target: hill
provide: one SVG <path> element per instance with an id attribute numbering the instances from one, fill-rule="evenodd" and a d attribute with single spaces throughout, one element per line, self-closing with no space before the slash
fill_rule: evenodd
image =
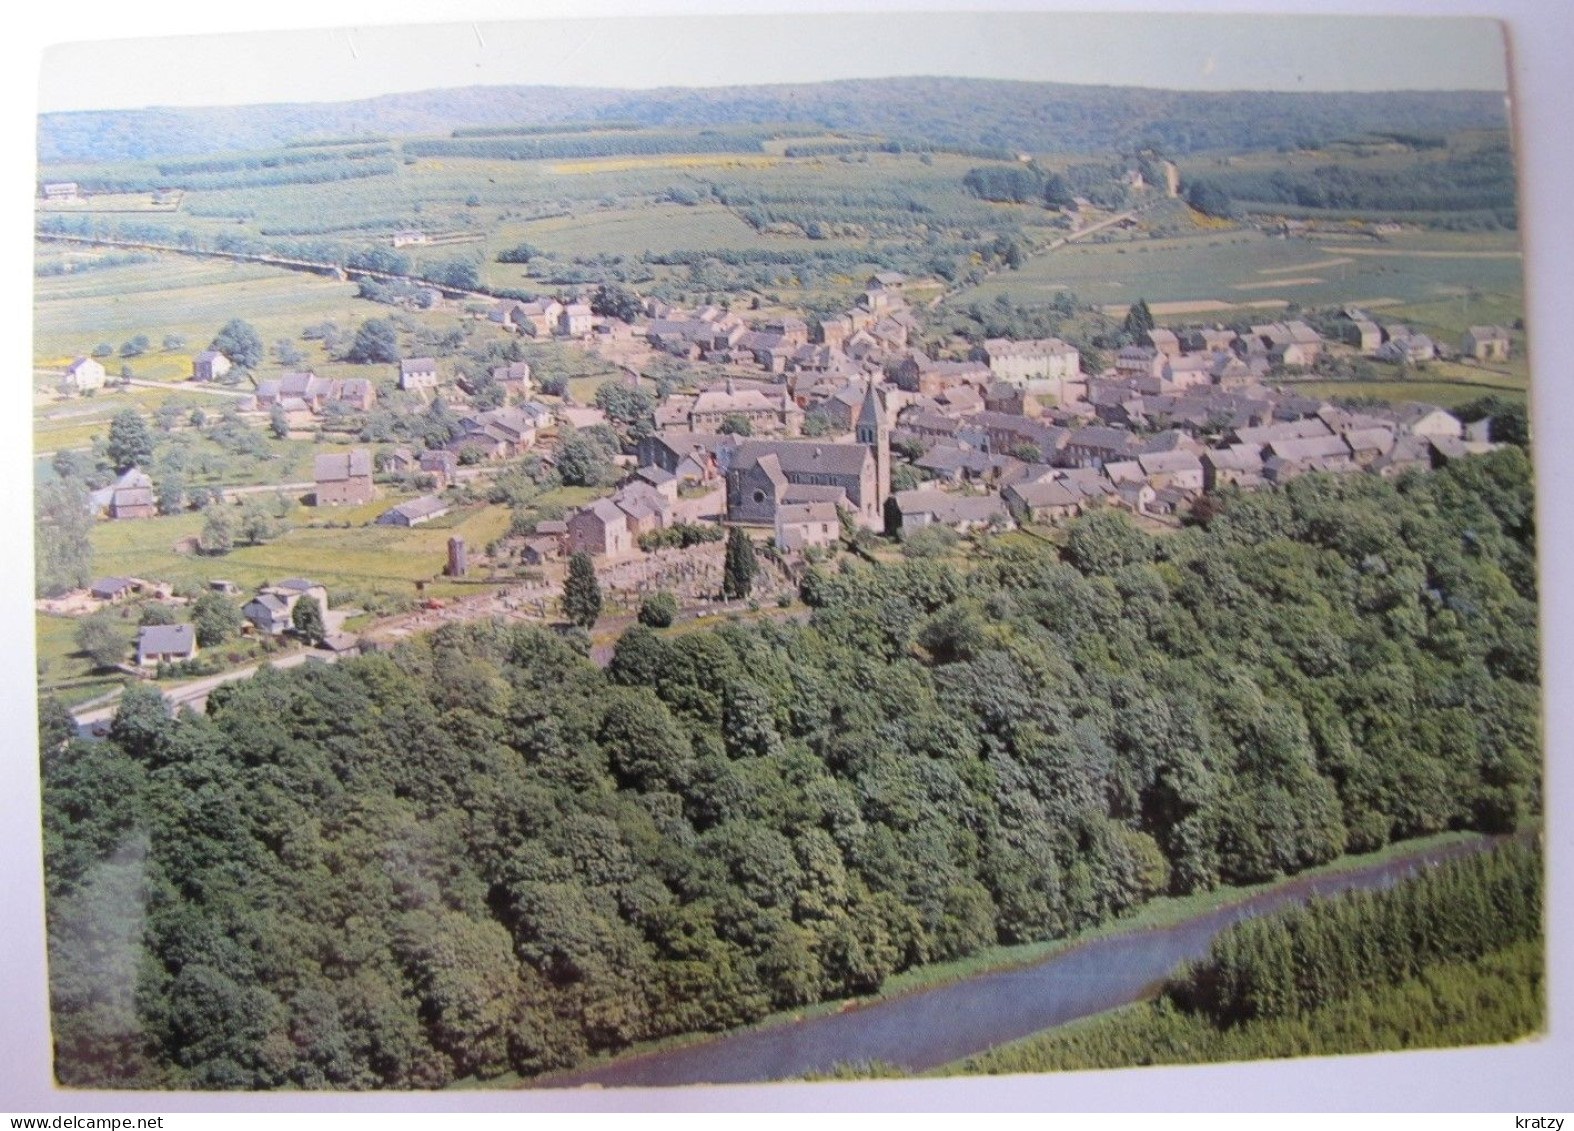
<path id="1" fill-rule="evenodd" d="M 439 134 L 464 127 L 630 121 L 648 125 L 697 126 L 769 122 L 795 122 L 947 145 L 989 146 L 1045 153 L 1133 148 L 1150 144 L 1175 154 L 1212 149 L 1241 150 L 1312 144 L 1377 131 L 1435 134 L 1470 128 L 1502 128 L 1508 123 L 1501 94 L 1473 91 L 1351 93 L 1195 92 L 959 78 L 914 77 L 700 89 L 668 88 L 649 91 L 510 86 L 399 93 L 350 102 L 63 112 L 39 116 L 40 163 L 155 158 L 281 146 L 293 141 Z"/>

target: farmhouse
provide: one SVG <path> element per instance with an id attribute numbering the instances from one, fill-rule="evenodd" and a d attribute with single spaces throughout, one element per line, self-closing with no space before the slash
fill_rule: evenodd
<path id="1" fill-rule="evenodd" d="M 430 357 L 404 359 L 400 363 L 399 387 L 403 390 L 435 389 L 438 382 L 436 361 Z"/>
<path id="2" fill-rule="evenodd" d="M 194 626 L 190 624 L 151 625 L 140 628 L 137 644 L 137 666 L 152 666 L 162 662 L 176 662 L 194 658 L 198 650 Z"/>
<path id="3" fill-rule="evenodd" d="M 213 350 L 199 352 L 193 359 L 192 381 L 207 382 L 220 379 L 231 371 L 232 364 L 229 358 L 221 352 Z"/>
<path id="4" fill-rule="evenodd" d="M 106 379 L 106 370 L 100 362 L 90 357 L 77 357 L 66 369 L 62 387 L 68 391 L 79 392 L 103 387 Z"/>
<path id="5" fill-rule="evenodd" d="M 242 615 L 260 631 L 272 635 L 278 635 L 291 628 L 294 606 L 303 598 L 316 600 L 325 615 L 329 609 L 326 589 L 318 583 L 302 578 L 291 578 L 261 589 L 256 597 L 242 608 Z"/>
<path id="6" fill-rule="evenodd" d="M 375 496 L 373 481 L 373 463 L 370 451 L 366 449 L 353 449 L 347 452 L 318 454 L 314 464 L 317 506 L 354 505 L 370 502 Z"/>
<path id="7" fill-rule="evenodd" d="M 156 502 L 151 479 L 138 468 L 132 467 L 113 484 L 108 504 L 108 514 L 111 519 L 129 519 L 152 518 L 156 513 Z"/>
<path id="8" fill-rule="evenodd" d="M 1501 326 L 1471 326 L 1462 337 L 1461 352 L 1470 357 L 1480 360 L 1507 360 L 1511 353 L 1511 336 L 1508 330 Z"/>

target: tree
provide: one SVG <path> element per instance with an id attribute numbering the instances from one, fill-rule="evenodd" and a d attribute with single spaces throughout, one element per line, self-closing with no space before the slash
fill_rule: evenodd
<path id="1" fill-rule="evenodd" d="M 633 322 L 641 313 L 642 305 L 638 295 L 628 288 L 616 283 L 606 283 L 599 287 L 592 298 L 590 305 L 593 313 L 605 317 L 615 318 L 625 322 Z"/>
<path id="2" fill-rule="evenodd" d="M 1058 208 L 1069 208 L 1075 205 L 1075 194 L 1070 184 L 1061 173 L 1050 173 L 1045 180 L 1043 194 L 1045 202 L 1049 207 Z"/>
<path id="3" fill-rule="evenodd" d="M 252 326 L 243 320 L 236 318 L 225 324 L 211 342 L 209 348 L 224 354 L 238 368 L 250 370 L 262 365 L 265 355 L 265 346 L 260 336 Z"/>
<path id="4" fill-rule="evenodd" d="M 203 553 L 213 555 L 221 555 L 230 552 L 234 545 L 234 527 L 233 520 L 227 510 L 221 505 L 210 505 L 205 512 L 204 526 L 199 536 L 198 544 Z"/>
<path id="5" fill-rule="evenodd" d="M 315 598 L 303 595 L 296 601 L 291 614 L 291 625 L 294 632 L 309 643 L 319 644 L 326 636 L 326 628 L 321 605 Z"/>
<path id="6" fill-rule="evenodd" d="M 717 430 L 721 434 L 727 434 L 747 437 L 753 434 L 752 424 L 746 416 L 737 413 L 733 413 L 725 416 Z"/>
<path id="7" fill-rule="evenodd" d="M 138 621 L 139 626 L 161 626 L 175 624 L 176 620 L 173 610 L 167 605 L 154 601 L 143 605 L 139 614 Z"/>
<path id="8" fill-rule="evenodd" d="M 126 658 L 127 645 L 118 630 L 114 615 L 107 610 L 102 610 L 80 622 L 75 633 L 75 641 L 79 651 L 87 655 L 97 668 L 115 668 Z"/>
<path id="9" fill-rule="evenodd" d="M 292 369 L 306 360 L 306 355 L 291 339 L 280 339 L 274 345 L 274 355 L 279 364 Z"/>
<path id="10" fill-rule="evenodd" d="M 1190 183 L 1187 188 L 1186 197 L 1188 204 L 1196 211 L 1222 219 L 1230 219 L 1234 217 L 1234 207 L 1231 199 L 1221 186 L 1211 180 L 1201 179 Z"/>
<path id="11" fill-rule="evenodd" d="M 725 549 L 723 589 L 726 598 L 735 600 L 747 597 L 751 591 L 758 567 L 753 544 L 741 527 L 734 526 L 729 531 Z"/>
<path id="12" fill-rule="evenodd" d="M 262 500 L 252 496 L 242 504 L 238 527 L 238 535 L 251 545 L 260 545 L 279 535 L 281 528 L 278 515 L 272 512 Z"/>
<path id="13" fill-rule="evenodd" d="M 388 319 L 369 319 L 361 324 L 346 355 L 346 360 L 357 363 L 397 363 L 401 357 L 396 327 Z"/>
<path id="14" fill-rule="evenodd" d="M 186 340 L 184 336 L 172 333 L 166 335 L 163 339 L 162 346 L 165 351 L 172 351 L 184 349 L 186 346 Z"/>
<path id="15" fill-rule="evenodd" d="M 290 430 L 288 415 L 281 404 L 275 402 L 270 409 L 270 430 L 276 439 L 283 440 L 288 438 Z"/>
<path id="16" fill-rule="evenodd" d="M 215 647 L 239 632 L 243 624 L 243 618 L 239 609 L 220 593 L 210 590 L 200 595 L 193 604 L 192 619 L 198 645 L 202 647 Z"/>
<path id="17" fill-rule="evenodd" d="M 90 579 L 93 561 L 93 549 L 90 536 L 93 521 L 89 511 L 87 493 L 78 481 L 63 481 L 39 485 L 35 491 L 35 586 L 39 596 L 54 596 L 86 585 Z"/>
<path id="18" fill-rule="evenodd" d="M 170 471 L 161 478 L 156 485 L 156 493 L 158 508 L 161 514 L 168 515 L 180 513 L 184 510 L 186 499 L 186 491 L 184 479 L 178 472 Z"/>
<path id="19" fill-rule="evenodd" d="M 584 551 L 577 551 L 570 557 L 563 598 L 563 614 L 574 624 L 588 630 L 594 626 L 602 611 L 602 596 L 591 555 Z"/>
<path id="20" fill-rule="evenodd" d="M 643 599 L 638 612 L 639 623 L 654 628 L 665 628 L 674 623 L 678 612 L 678 603 L 676 597 L 670 592 L 664 590 L 648 595 Z"/>
<path id="21" fill-rule="evenodd" d="M 120 357 L 129 358 L 140 356 L 148 351 L 151 344 L 148 336 L 139 334 L 123 343 L 120 349 Z"/>
<path id="22" fill-rule="evenodd" d="M 1145 300 L 1140 298 L 1137 302 L 1131 306 L 1126 316 L 1123 327 L 1126 333 L 1136 338 L 1151 332 L 1155 327 L 1155 320 Z"/>
<path id="23" fill-rule="evenodd" d="M 116 413 L 111 422 L 106 453 L 111 464 L 117 472 L 123 472 L 134 466 L 151 463 L 153 456 L 154 440 L 146 421 L 135 408 L 126 408 Z"/>

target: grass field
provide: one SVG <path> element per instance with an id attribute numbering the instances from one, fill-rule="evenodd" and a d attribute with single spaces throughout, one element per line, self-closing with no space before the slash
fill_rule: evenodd
<path id="1" fill-rule="evenodd" d="M 472 547 L 482 548 L 506 531 L 510 516 L 506 506 L 480 506 L 448 525 L 426 524 L 412 528 L 368 525 L 375 517 L 402 499 L 392 494 L 362 508 L 298 508 L 287 520 L 292 528 L 275 540 L 259 546 L 240 545 L 227 555 L 212 557 L 178 553 L 175 543 L 200 531 L 204 519 L 195 514 L 96 524 L 92 533 L 95 575 L 134 575 L 173 582 L 178 586 L 199 587 L 216 577 L 228 578 L 246 589 L 291 576 L 307 576 L 326 584 L 333 605 L 347 592 L 405 597 L 414 596 L 416 581 L 435 581 L 432 592 L 459 591 L 440 580 L 449 536 L 459 535 Z"/>
<path id="2" fill-rule="evenodd" d="M 1004 292 L 1019 301 L 1040 300 L 1067 289 L 1083 301 L 1101 304 L 1128 304 L 1142 297 L 1152 303 L 1217 303 L 1224 307 L 1275 299 L 1309 305 L 1335 305 L 1389 299 L 1402 303 L 1443 304 L 1471 291 L 1492 297 L 1503 309 L 1514 305 L 1522 291 L 1522 268 L 1514 232 L 1466 238 L 1447 233 L 1419 233 L 1388 245 L 1369 244 L 1350 255 L 1345 244 L 1269 237 L 1254 231 L 1239 230 L 1182 237 L 1073 245 L 1033 257 L 1022 270 L 999 274 L 949 300 L 957 304 L 988 300 Z M 1483 301 L 1470 320 L 1483 321 L 1487 307 Z"/>

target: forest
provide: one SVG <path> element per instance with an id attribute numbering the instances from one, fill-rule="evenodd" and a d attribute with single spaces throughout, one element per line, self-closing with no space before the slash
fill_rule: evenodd
<path id="1" fill-rule="evenodd" d="M 518 138 L 531 136 L 531 126 L 623 128 L 630 124 L 668 129 L 788 122 L 949 146 L 1044 153 L 1127 151 L 1150 146 L 1175 154 L 1314 146 L 1335 139 L 1376 132 L 1430 135 L 1505 125 L 1502 95 L 1485 91 L 1420 91 L 1361 93 L 1186 92 L 1137 88 L 934 77 L 905 77 L 781 85 L 648 90 L 503 86 L 396 94 L 349 102 L 213 108 L 177 108 L 49 113 L 39 117 L 40 163 L 156 158 L 209 153 L 217 143 L 231 149 L 269 149 L 314 138 L 341 139 L 370 132 L 396 136 L 463 131 L 464 136 L 486 136 L 474 127 L 499 127 Z"/>
<path id="2" fill-rule="evenodd" d="M 1210 174 L 1210 181 L 1233 200 L 1294 205 L 1303 208 L 1375 212 L 1493 212 L 1504 226 L 1514 227 L 1516 186 L 1513 156 L 1506 142 L 1433 161 L 1417 161 L 1400 170 L 1385 172 L 1362 171 L 1341 164 L 1323 164 L 1303 170 L 1281 169 L 1269 172 L 1221 171 Z"/>
<path id="3" fill-rule="evenodd" d="M 656 1037 L 729 1028 L 808 1003 L 870 993 L 896 972 L 994 945 L 1057 938 L 1108 921 L 1153 896 L 1263 880 L 1442 828 L 1510 831 L 1540 811 L 1535 546 L 1529 460 L 1512 447 L 1422 476 L 1299 479 L 1280 491 L 1226 496 L 1205 522 L 1157 539 L 1110 510 L 1073 521 L 1059 545 L 1017 535 L 983 542 L 964 570 L 930 559 L 809 571 L 801 585 L 810 620 L 740 623 L 696 630 L 626 629 L 605 669 L 586 658 L 587 637 L 501 622 L 449 626 L 378 655 L 260 675 L 213 691 L 206 715 L 170 719 L 155 691 L 129 689 L 105 742 L 79 740 L 57 704 L 42 704 L 40 739 L 56 1070 L 68 1086 L 224 1088 L 430 1088 L 513 1073 L 525 1078 Z"/>
<path id="4" fill-rule="evenodd" d="M 1481 855 L 1441 865 L 1385 891 L 1351 894 L 1238 924 L 1216 938 L 1207 957 L 1173 978 L 1156 1000 L 1103 1015 L 969 1059 L 956 1066 L 960 1072 L 1016 1073 L 1364 1052 L 1509 1041 L 1538 1030 L 1543 1019 L 1542 858 L 1536 846 L 1511 842 Z"/>

